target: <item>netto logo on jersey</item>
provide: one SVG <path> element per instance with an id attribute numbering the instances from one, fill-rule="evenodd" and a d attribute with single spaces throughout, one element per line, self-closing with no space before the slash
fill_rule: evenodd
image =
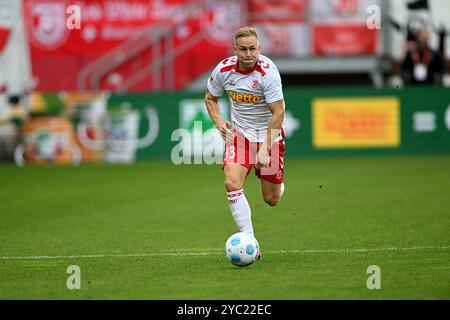
<path id="1" fill-rule="evenodd" d="M 235 92 L 236 91 L 228 91 L 228 94 L 233 101 L 238 102 L 254 103 L 256 104 L 260 102 L 261 101 L 261 97 L 252 95 L 253 94 L 245 93 L 243 94 Z"/>

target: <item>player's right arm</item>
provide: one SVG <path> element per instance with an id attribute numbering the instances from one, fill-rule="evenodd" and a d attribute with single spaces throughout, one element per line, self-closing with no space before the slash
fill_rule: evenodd
<path id="1" fill-rule="evenodd" d="M 216 127 L 219 131 L 221 135 L 224 140 L 227 140 L 227 136 L 229 137 L 230 136 L 228 127 L 231 126 L 231 122 L 222 119 L 220 112 L 219 102 L 218 104 L 219 97 L 213 96 L 207 89 L 205 96 L 205 104 L 208 112 Z M 228 131 L 228 136 L 227 134 Z"/>
<path id="2" fill-rule="evenodd" d="M 225 140 L 231 139 L 232 135 L 228 127 L 231 126 L 231 123 L 222 119 L 220 111 L 219 102 L 218 102 L 224 91 L 224 88 L 221 71 L 224 65 L 224 61 L 230 60 L 226 59 L 218 64 L 212 73 L 207 83 L 207 90 L 205 96 L 205 104 L 208 112 L 216 127 L 219 131 L 221 136 Z"/>

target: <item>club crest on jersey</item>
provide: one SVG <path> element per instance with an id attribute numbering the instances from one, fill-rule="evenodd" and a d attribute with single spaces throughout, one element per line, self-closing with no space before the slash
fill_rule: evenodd
<path id="1" fill-rule="evenodd" d="M 253 80 L 252 83 L 251 87 L 254 89 L 257 89 L 258 88 L 258 84 L 259 84 L 258 80 Z"/>
<path id="2" fill-rule="evenodd" d="M 238 93 L 234 91 L 228 91 L 228 94 L 233 101 L 237 102 L 254 103 L 256 104 L 260 102 L 261 101 L 261 97 L 252 95 L 253 94 L 247 93 Z"/>

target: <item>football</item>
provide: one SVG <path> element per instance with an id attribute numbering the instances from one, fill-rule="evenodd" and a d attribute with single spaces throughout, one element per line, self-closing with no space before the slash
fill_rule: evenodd
<path id="1" fill-rule="evenodd" d="M 237 266 L 242 267 L 251 265 L 255 260 L 256 262 L 259 252 L 259 245 L 257 240 L 253 237 L 243 232 L 239 232 L 234 234 L 227 239 L 225 246 L 225 252 L 226 256 L 231 263 Z"/>

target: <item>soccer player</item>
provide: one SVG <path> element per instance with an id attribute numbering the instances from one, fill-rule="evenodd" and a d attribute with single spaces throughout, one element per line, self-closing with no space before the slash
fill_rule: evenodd
<path id="1" fill-rule="evenodd" d="M 208 112 L 226 143 L 222 168 L 225 176 L 225 185 L 228 200 L 232 215 L 240 231 L 255 236 L 251 218 L 251 209 L 244 193 L 244 182 L 254 166 L 256 176 L 261 180 L 262 195 L 266 203 L 271 206 L 278 204 L 284 191 L 283 177 L 283 160 L 285 152 L 284 135 L 284 113 L 285 107 L 280 74 L 273 61 L 260 53 L 260 46 L 256 29 L 252 27 L 244 27 L 237 30 L 234 37 L 234 49 L 235 55 L 225 59 L 217 65 L 208 81 L 205 102 Z M 218 101 L 225 89 L 232 102 L 231 117 L 231 123 L 221 117 Z"/>

